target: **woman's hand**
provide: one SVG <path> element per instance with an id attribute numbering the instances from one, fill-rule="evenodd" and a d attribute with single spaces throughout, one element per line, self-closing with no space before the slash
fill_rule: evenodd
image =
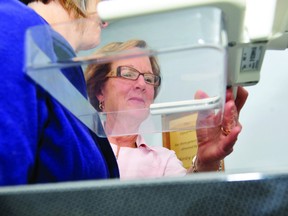
<path id="1" fill-rule="evenodd" d="M 196 168 L 198 172 L 205 171 L 215 171 L 219 169 L 220 162 L 223 159 L 233 151 L 234 144 L 236 143 L 238 136 L 241 131 L 242 127 L 239 121 L 238 122 L 240 112 L 245 103 L 248 96 L 248 92 L 242 87 L 238 87 L 236 99 L 234 100 L 232 89 L 227 89 L 226 94 L 226 102 L 225 104 L 222 125 L 220 126 L 209 128 L 201 128 L 197 129 L 198 149 L 197 158 L 194 169 Z M 206 114 L 205 120 L 201 119 L 196 123 L 200 126 L 208 122 L 217 122 L 222 114 Z M 201 91 L 197 91 L 194 98 L 199 99 L 208 97 L 207 94 Z"/>

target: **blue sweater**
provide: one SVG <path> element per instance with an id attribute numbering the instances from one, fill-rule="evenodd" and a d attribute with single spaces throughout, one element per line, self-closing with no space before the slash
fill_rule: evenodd
<path id="1" fill-rule="evenodd" d="M 107 139 L 98 137 L 86 127 L 75 117 L 44 90 L 30 79 L 24 71 L 24 47 L 25 33 L 28 28 L 35 25 L 45 24 L 45 21 L 31 9 L 16 0 L 0 0 L 0 12 L 1 16 L 0 23 L 0 62 L 0 74 L 1 78 L 0 91 L 0 185 L 10 185 L 34 183 L 56 182 L 95 179 L 115 178 L 119 177 L 118 167 L 113 153 Z M 63 73 L 82 94 L 86 95 L 82 68 L 74 69 L 70 71 L 63 71 Z"/>

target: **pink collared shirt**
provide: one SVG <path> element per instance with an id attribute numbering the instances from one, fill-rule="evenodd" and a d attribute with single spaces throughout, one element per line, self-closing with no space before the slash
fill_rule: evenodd
<path id="1" fill-rule="evenodd" d="M 120 172 L 120 179 L 133 179 L 154 178 L 166 176 L 182 176 L 186 175 L 187 171 L 183 166 L 181 161 L 177 157 L 174 151 L 168 149 L 161 146 L 148 146 L 145 142 L 143 138 L 139 135 L 136 142 L 138 148 L 122 147 L 119 149 L 118 156 L 117 160 Z M 117 151 L 117 145 L 111 143 L 115 156 Z"/>

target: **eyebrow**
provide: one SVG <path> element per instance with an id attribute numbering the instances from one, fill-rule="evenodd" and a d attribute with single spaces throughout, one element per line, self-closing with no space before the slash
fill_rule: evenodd
<path id="1" fill-rule="evenodd" d="M 143 72 L 141 72 L 132 65 L 123 65 L 125 68 L 125 66 L 130 67 L 136 70 L 141 73 Z M 146 72 L 143 73 L 150 73 L 154 75 L 153 71 L 148 71 Z"/>

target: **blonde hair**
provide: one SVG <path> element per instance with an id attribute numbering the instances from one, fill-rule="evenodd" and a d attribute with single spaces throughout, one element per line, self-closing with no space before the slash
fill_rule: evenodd
<path id="1" fill-rule="evenodd" d="M 108 79 L 107 74 L 111 71 L 111 67 L 113 62 L 101 64 L 91 64 L 86 68 L 85 73 L 85 77 L 87 89 L 88 96 L 92 105 L 99 111 L 101 111 L 99 108 L 99 102 L 96 96 L 101 93 L 101 90 Z M 127 50 L 133 48 L 147 48 L 146 42 L 142 40 L 129 40 L 125 42 L 114 42 L 107 45 L 98 50 L 95 54 L 107 53 L 112 52 L 117 52 Z M 149 56 L 150 64 L 151 62 L 152 70 L 153 74 L 160 76 L 160 68 L 158 64 L 157 60 L 155 56 Z M 154 100 L 159 92 L 159 86 L 154 86 Z"/>
<path id="2" fill-rule="evenodd" d="M 69 14 L 73 14 L 75 17 L 76 18 L 83 18 L 87 17 L 85 10 L 86 10 L 86 5 L 89 0 L 58 0 L 59 2 L 62 6 Z M 43 4 L 47 4 L 54 0 L 19 0 L 22 2 L 27 5 L 32 2 L 42 2 Z"/>
<path id="3" fill-rule="evenodd" d="M 85 12 L 86 6 L 86 1 L 84 0 L 59 0 L 60 3 L 63 7 L 65 9 L 69 12 L 67 13 L 73 13 L 74 16 L 75 14 L 75 18 L 81 18 L 81 17 L 85 18 L 87 16 Z"/>

